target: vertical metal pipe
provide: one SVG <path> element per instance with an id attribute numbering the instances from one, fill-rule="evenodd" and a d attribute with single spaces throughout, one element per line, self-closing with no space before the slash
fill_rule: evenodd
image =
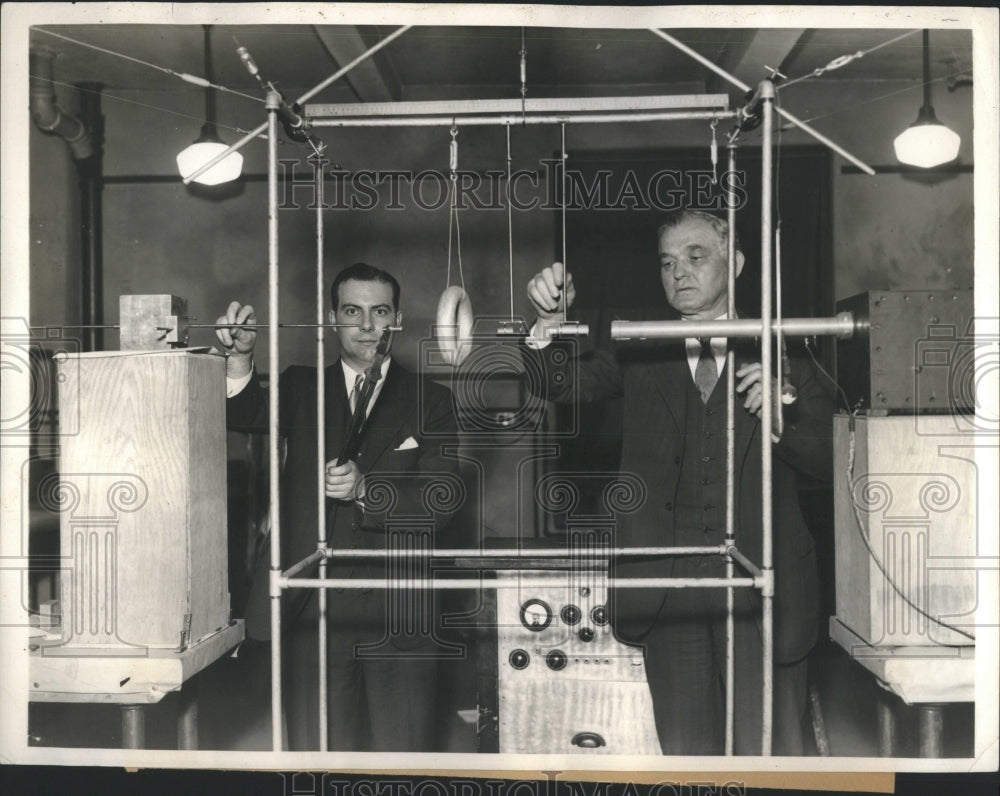
<path id="1" fill-rule="evenodd" d="M 318 153 L 313 159 L 316 194 L 316 304 L 317 434 L 317 544 L 319 549 L 325 549 L 326 544 L 325 447 L 326 434 L 325 395 L 324 300 L 324 235 L 323 224 L 324 202 L 324 167 L 326 160 Z M 319 680 L 318 687 L 319 709 L 319 751 L 328 751 L 327 660 L 327 625 L 326 621 L 328 593 L 327 589 L 318 589 L 319 616 L 318 621 Z M 326 579 L 327 560 L 324 556 L 319 563 L 319 579 Z"/>
<path id="2" fill-rule="evenodd" d="M 877 698 L 878 751 L 879 757 L 892 757 L 895 753 L 895 719 L 890 695 L 881 692 Z"/>
<path id="3" fill-rule="evenodd" d="M 727 374 L 726 456 L 726 548 L 735 544 L 735 386 L 735 360 L 733 346 L 727 346 L 726 370 Z M 735 628 L 734 617 L 735 593 L 732 587 L 726 589 L 727 610 L 726 625 L 726 653 L 725 676 L 726 687 L 725 724 L 725 754 L 731 756 L 734 752 L 734 720 Z M 727 318 L 735 319 L 736 247 L 736 195 L 731 185 L 728 195 L 727 215 L 728 231 L 727 243 L 728 275 Z M 735 172 L 735 145 L 730 144 L 728 148 L 728 170 L 730 174 Z M 726 554 L 726 578 L 732 578 L 734 574 L 733 556 Z"/>
<path id="4" fill-rule="evenodd" d="M 772 190 L 773 168 L 772 155 L 774 85 L 769 81 L 762 81 L 759 88 L 763 113 L 762 138 L 761 301 L 762 337 L 761 346 L 762 388 L 761 439 L 762 515 L 762 570 L 770 582 L 766 584 L 762 595 L 763 689 L 762 754 L 769 757 L 772 749 L 773 683 L 773 581 L 772 536 L 773 507 L 772 500 L 772 445 L 771 441 L 773 404 L 771 375 L 772 371 Z"/>
<path id="5" fill-rule="evenodd" d="M 122 747 L 126 749 L 145 749 L 145 714 L 143 705 L 121 705 L 122 736 Z"/>
<path id="6" fill-rule="evenodd" d="M 918 706 L 919 720 L 919 753 L 921 758 L 941 758 L 943 754 L 942 744 L 943 728 L 943 713 L 941 705 L 933 704 L 927 704 Z"/>
<path id="7" fill-rule="evenodd" d="M 193 750 L 198 748 L 198 699 L 199 677 L 196 675 L 183 684 L 178 694 L 179 699 L 177 727 L 178 749 L 183 750 Z"/>
<path id="8" fill-rule="evenodd" d="M 90 326 L 103 325 L 103 249 L 102 234 L 103 150 L 103 117 L 101 113 L 101 94 L 103 84 L 86 82 L 78 84 L 81 122 L 90 133 L 94 151 L 90 157 L 76 162 L 81 200 L 80 217 L 81 239 L 82 323 Z M 104 346 L 104 334 L 101 328 L 84 329 L 84 351 L 101 351 Z"/>
<path id="9" fill-rule="evenodd" d="M 271 542 L 270 549 L 270 580 L 272 692 L 272 749 L 279 752 L 282 748 L 281 639 L 281 587 L 275 585 L 280 572 L 280 513 L 279 404 L 279 344 L 278 227 L 277 153 L 278 124 L 277 113 L 281 98 L 274 92 L 269 92 L 266 99 L 268 135 L 268 283 L 269 351 L 269 471 Z"/>

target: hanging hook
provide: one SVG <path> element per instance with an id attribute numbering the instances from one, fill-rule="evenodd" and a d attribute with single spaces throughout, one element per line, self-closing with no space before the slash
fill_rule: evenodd
<path id="1" fill-rule="evenodd" d="M 719 119 L 715 117 L 710 124 L 712 137 L 711 141 L 710 152 L 713 173 L 711 182 L 714 185 L 718 184 L 717 170 L 718 160 L 718 147 L 716 133 Z"/>
<path id="2" fill-rule="evenodd" d="M 454 119 L 450 131 L 451 138 L 450 149 L 450 168 L 452 181 L 457 180 L 458 158 L 458 145 L 457 141 L 458 129 Z"/>

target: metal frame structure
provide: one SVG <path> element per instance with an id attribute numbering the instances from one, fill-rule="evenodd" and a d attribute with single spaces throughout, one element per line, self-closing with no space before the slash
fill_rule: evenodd
<path id="1" fill-rule="evenodd" d="M 762 113 L 761 319 L 705 322 L 612 322 L 612 338 L 682 338 L 691 336 L 762 337 L 762 372 L 772 372 L 771 335 L 835 335 L 848 338 L 855 330 L 850 314 L 824 319 L 772 319 L 772 135 L 775 88 L 765 79 L 744 110 L 729 112 L 727 95 L 697 95 L 690 97 L 633 97 L 574 100 L 479 100 L 456 102 L 311 105 L 296 121 L 304 127 L 363 127 L 602 123 L 736 118 L 737 122 Z M 271 639 L 281 639 L 280 597 L 285 588 L 319 588 L 320 752 L 327 748 L 326 590 L 332 588 L 388 588 L 392 585 L 408 589 L 481 589 L 484 583 L 478 578 L 439 580 L 428 578 L 351 579 L 326 577 L 326 559 L 399 557 L 531 560 L 566 557 L 564 549 L 543 551 L 455 549 L 433 550 L 331 550 L 326 544 L 323 446 L 317 452 L 318 522 L 316 551 L 282 572 L 280 554 L 279 378 L 269 379 L 270 577 Z M 715 546 L 626 548 L 574 552 L 582 556 L 724 555 L 727 575 L 720 578 L 607 578 L 608 585 L 620 588 L 727 588 L 726 716 L 725 753 L 733 754 L 734 716 L 734 588 L 760 588 L 763 604 L 763 690 L 762 752 L 771 755 L 773 667 L 772 453 L 770 444 L 761 445 L 763 559 L 758 567 L 737 549 L 733 510 L 734 472 L 734 351 L 727 351 L 727 495 L 725 544 Z M 271 90 L 266 99 L 267 122 L 184 180 L 190 181 L 267 128 L 268 154 L 268 218 L 269 358 L 272 375 L 279 373 L 278 239 L 277 142 L 280 116 L 287 122 L 291 110 L 278 93 Z M 316 220 L 317 368 L 321 376 L 324 367 L 323 278 L 323 155 L 319 150 L 313 159 L 318 196 Z M 271 645 L 272 679 L 272 745 L 276 751 L 282 748 L 281 642 Z M 405 25 L 298 99 L 301 104 L 410 28 Z M 746 91 L 749 87 L 660 30 L 650 30 Z M 869 173 L 875 173 L 866 165 L 782 109 L 776 109 L 786 118 Z M 728 235 L 729 316 L 735 316 L 735 235 Z M 772 380 L 763 378 L 761 420 L 764 429 L 772 429 Z M 324 379 L 318 378 L 318 439 L 325 439 Z M 735 169 L 736 131 L 728 144 L 729 169 Z M 313 563 L 320 565 L 318 578 L 296 577 Z M 735 226 L 735 201 L 729 201 L 729 228 Z M 736 565 L 749 572 L 750 577 L 735 577 Z M 564 579 L 554 579 L 538 585 L 562 586 Z"/>

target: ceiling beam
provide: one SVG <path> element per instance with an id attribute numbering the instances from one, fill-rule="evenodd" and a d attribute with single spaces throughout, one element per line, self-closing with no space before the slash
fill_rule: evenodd
<path id="1" fill-rule="evenodd" d="M 387 102 L 400 100 L 402 92 L 400 82 L 387 55 L 383 52 L 379 52 L 356 66 L 345 77 L 360 102 Z M 370 48 L 356 26 L 313 26 L 320 41 L 340 68 L 365 52 Z"/>
<path id="2" fill-rule="evenodd" d="M 778 70 L 806 34 L 806 29 L 772 29 L 736 30 L 717 61 L 720 67 L 753 88 L 768 75 L 766 66 Z M 733 85 L 723 78 L 713 73 L 706 81 L 706 92 L 713 93 L 738 91 Z"/>

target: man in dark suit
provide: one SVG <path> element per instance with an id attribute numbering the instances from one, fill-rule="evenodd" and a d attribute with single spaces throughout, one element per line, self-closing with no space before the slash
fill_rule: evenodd
<path id="1" fill-rule="evenodd" d="M 462 492 L 457 477 L 457 459 L 442 456 L 445 447 L 457 445 L 457 425 L 449 390 L 421 379 L 386 355 L 370 401 L 359 452 L 353 460 L 337 465 L 365 372 L 372 364 L 384 327 L 401 324 L 398 282 L 386 272 L 360 262 L 340 272 L 332 285 L 331 323 L 339 324 L 340 360 L 325 369 L 325 449 L 326 543 L 334 550 L 431 548 L 434 534 L 452 517 Z M 329 748 L 333 750 L 432 751 L 434 741 L 436 652 L 430 591 L 339 588 L 327 591 Z M 281 483 L 281 563 L 283 570 L 317 550 L 317 384 L 315 368 L 292 366 L 282 373 L 279 390 L 279 428 L 287 449 Z M 283 597 L 283 690 L 290 749 L 319 749 L 318 696 L 317 589 L 285 590 Z M 227 425 L 234 430 L 267 429 L 268 393 L 259 386 L 251 363 L 256 332 L 243 326 L 255 323 L 253 308 L 233 302 L 218 322 L 229 325 L 217 334 L 227 354 Z M 411 567 L 412 560 L 332 559 L 326 573 L 331 578 L 385 578 L 387 574 L 417 574 L 426 567 Z M 263 555 L 247 600 L 247 635 L 264 641 L 270 638 L 267 554 Z"/>
<path id="2" fill-rule="evenodd" d="M 558 262 L 529 281 L 528 295 L 539 317 L 523 353 L 545 370 L 549 399 L 585 402 L 621 396 L 623 416 L 621 471 L 637 474 L 647 487 L 644 507 L 618 519 L 616 543 L 621 546 L 700 546 L 725 542 L 726 419 L 725 339 L 668 341 L 656 346 L 624 346 L 578 358 L 567 357 L 566 342 L 548 342 L 548 327 L 559 321 L 563 289 L 567 308 L 576 294 L 571 277 Z M 775 584 L 774 753 L 802 754 L 802 718 L 806 704 L 806 658 L 816 639 L 818 620 L 818 580 L 814 544 L 800 511 L 796 491 L 796 472 L 830 478 L 832 406 L 808 361 L 791 356 L 789 381 L 797 390 L 797 401 L 774 410 L 784 414 L 781 438 L 760 428 L 762 372 L 756 347 L 734 340 L 738 394 L 735 416 L 735 523 L 737 548 L 759 565 L 762 557 L 760 444 L 765 435 L 773 446 L 773 525 Z M 612 622 L 619 639 L 645 646 L 647 674 L 662 751 L 666 754 L 721 754 L 724 750 L 725 590 L 717 588 L 671 589 L 622 589 L 611 590 Z M 727 221 L 702 211 L 685 211 L 670 217 L 658 232 L 662 284 L 670 307 L 662 319 L 712 320 L 727 317 Z M 760 754 L 761 709 L 761 601 L 757 589 L 735 589 L 735 751 L 739 754 Z M 722 556 L 626 558 L 614 563 L 615 577 L 720 577 L 726 573 Z M 745 259 L 737 252 L 737 273 Z"/>

